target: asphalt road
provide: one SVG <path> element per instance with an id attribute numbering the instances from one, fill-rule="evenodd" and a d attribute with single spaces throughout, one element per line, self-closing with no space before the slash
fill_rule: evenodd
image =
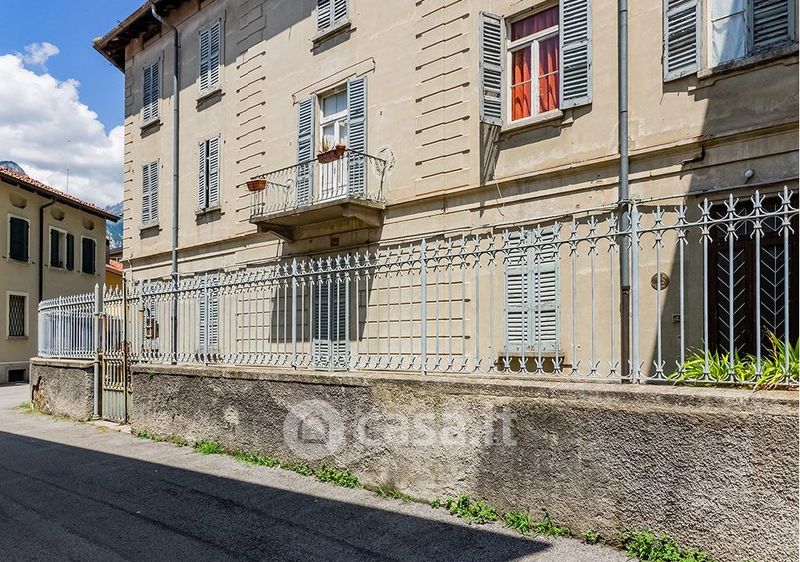
<path id="1" fill-rule="evenodd" d="M 608 548 L 588 546 L 576 540 L 560 539 L 555 541 L 524 538 L 498 525 L 469 525 L 442 510 L 381 498 L 367 491 L 340 488 L 279 469 L 249 466 L 220 455 L 201 455 L 188 448 L 142 440 L 125 433 L 54 419 L 14 408 L 28 398 L 28 385 L 0 386 L 0 560 L 152 561 L 255 560 L 337 561 L 388 560 L 445 562 L 450 561 L 537 561 L 623 562 L 626 556 Z"/>

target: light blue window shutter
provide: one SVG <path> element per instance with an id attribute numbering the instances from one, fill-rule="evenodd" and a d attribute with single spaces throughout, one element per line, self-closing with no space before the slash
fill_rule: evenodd
<path id="1" fill-rule="evenodd" d="M 198 145 L 198 210 L 202 210 L 208 208 L 208 145 L 207 141 L 200 141 Z"/>
<path id="2" fill-rule="evenodd" d="M 221 22 L 218 22 L 209 28 L 209 51 L 208 64 L 209 68 L 208 75 L 208 90 L 214 90 L 219 86 L 221 49 Z"/>
<path id="3" fill-rule="evenodd" d="M 560 4 L 560 34 L 561 62 L 560 99 L 562 108 L 574 107 L 591 103 L 592 78 L 591 7 L 591 0 L 563 0 Z"/>
<path id="4" fill-rule="evenodd" d="M 297 201 L 297 206 L 304 206 L 311 203 L 311 194 L 313 179 L 314 159 L 314 127 L 315 121 L 314 116 L 316 105 L 315 96 L 301 100 L 298 104 L 298 126 L 297 157 L 298 163 L 296 183 Z"/>
<path id="5" fill-rule="evenodd" d="M 209 42 L 210 29 L 205 29 L 200 32 L 199 41 L 200 41 L 199 50 L 199 83 L 200 91 L 203 92 L 209 89 L 210 49 L 210 40 Z"/>
<path id="6" fill-rule="evenodd" d="M 792 40 L 791 26 L 792 12 L 790 4 L 791 0 L 752 0 L 753 6 L 751 33 L 751 42 L 754 52 L 758 50 Z"/>
<path id="7" fill-rule="evenodd" d="M 665 81 L 676 79 L 689 74 L 695 73 L 699 67 L 700 45 L 699 37 L 700 7 L 698 0 L 664 0 L 664 27 L 663 50 L 663 72 Z"/>
<path id="8" fill-rule="evenodd" d="M 331 0 L 317 0 L 317 24 L 318 32 L 322 32 L 331 26 Z"/>
<path id="9" fill-rule="evenodd" d="M 208 140 L 208 207 L 217 207 L 220 203 L 220 137 L 216 137 Z"/>
<path id="10" fill-rule="evenodd" d="M 348 121 L 348 147 L 352 152 L 348 153 L 347 161 L 348 169 L 348 183 L 350 195 L 356 197 L 366 197 L 366 164 L 364 155 L 367 151 L 367 86 L 366 77 L 357 77 L 348 81 L 347 86 Z"/>
<path id="11" fill-rule="evenodd" d="M 479 108 L 481 121 L 487 123 L 495 125 L 502 125 L 503 115 L 503 20 L 498 16 L 481 12 L 479 40 L 480 62 L 479 66 L 480 82 Z"/>
<path id="12" fill-rule="evenodd" d="M 559 302 L 558 247 L 555 243 L 556 239 L 553 229 L 530 232 L 531 248 L 528 255 L 529 277 L 531 333 L 531 343 L 533 351 L 552 353 L 558 351 L 559 345 Z"/>
<path id="13" fill-rule="evenodd" d="M 151 207 L 150 182 L 150 168 L 149 164 L 142 165 L 142 216 L 141 214 L 142 225 L 149 225 L 152 219 L 150 211 Z"/>
<path id="14" fill-rule="evenodd" d="M 151 119 L 157 119 L 159 116 L 160 88 L 160 64 L 157 60 L 151 67 L 151 73 L 152 81 L 151 85 L 150 102 L 151 109 L 150 112 Z"/>
<path id="15" fill-rule="evenodd" d="M 149 185 L 149 193 L 150 199 L 149 203 L 150 207 L 150 221 L 154 223 L 159 221 L 159 168 L 158 161 L 153 161 L 149 167 L 149 174 L 150 178 Z"/>
<path id="16" fill-rule="evenodd" d="M 506 354 L 521 354 L 524 344 L 530 345 L 529 328 L 528 302 L 529 298 L 527 252 L 522 246 L 522 237 L 520 232 L 513 232 L 509 237 L 507 245 L 504 276 L 505 280 L 504 295 L 504 317 L 506 329 L 504 348 Z"/>
<path id="17" fill-rule="evenodd" d="M 219 347 L 219 276 L 214 274 L 204 276 L 199 289 L 198 304 L 198 352 L 204 355 L 218 353 Z"/>
<path id="18" fill-rule="evenodd" d="M 152 112 L 152 86 L 153 82 L 152 77 L 152 72 L 153 66 L 144 67 L 143 76 L 143 114 L 142 116 L 144 124 L 153 119 Z"/>
<path id="19" fill-rule="evenodd" d="M 333 0 L 333 24 L 337 24 L 346 21 L 348 17 L 348 0 Z"/>

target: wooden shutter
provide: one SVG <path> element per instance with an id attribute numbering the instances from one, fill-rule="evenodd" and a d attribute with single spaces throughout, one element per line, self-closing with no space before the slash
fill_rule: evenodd
<path id="1" fill-rule="evenodd" d="M 10 217 L 10 258 L 15 260 L 24 261 L 29 261 L 29 225 L 27 221 L 23 219 L 15 217 Z"/>
<path id="2" fill-rule="evenodd" d="M 343 22 L 347 20 L 348 16 L 348 0 L 333 0 L 333 25 Z"/>
<path id="3" fill-rule="evenodd" d="M 327 29 L 331 24 L 331 0 L 317 0 L 317 27 L 319 33 Z"/>
<path id="4" fill-rule="evenodd" d="M 208 140 L 208 206 L 212 208 L 220 206 L 220 137 L 216 137 Z"/>
<path id="5" fill-rule="evenodd" d="M 149 204 L 150 206 L 149 211 L 150 221 L 153 223 L 157 223 L 159 219 L 159 164 L 157 160 L 149 164 Z"/>
<path id="6" fill-rule="evenodd" d="M 366 197 L 366 164 L 364 155 L 367 151 L 367 88 L 366 77 L 358 77 L 347 81 L 348 135 L 349 149 L 360 154 L 348 153 L 348 183 L 350 195 L 357 197 Z"/>
<path id="7" fill-rule="evenodd" d="M 82 266 L 81 271 L 85 273 L 94 274 L 96 271 L 96 245 L 94 240 L 89 238 L 82 238 L 81 243 L 81 248 Z"/>
<path id="8" fill-rule="evenodd" d="M 143 122 L 146 123 L 152 120 L 152 86 L 153 82 L 152 77 L 152 72 L 153 66 L 144 67 L 143 76 Z"/>
<path id="9" fill-rule="evenodd" d="M 209 71 L 208 84 L 207 89 L 212 90 L 219 88 L 221 49 L 221 22 L 217 22 L 209 28 L 209 54 L 208 61 Z"/>
<path id="10" fill-rule="evenodd" d="M 143 227 L 149 224 L 152 222 L 150 200 L 151 202 L 150 173 L 150 166 L 146 164 L 142 166 L 142 211 L 141 218 Z"/>
<path id="11" fill-rule="evenodd" d="M 752 0 L 753 7 L 751 33 L 751 43 L 754 51 L 787 41 L 791 39 L 791 12 L 790 0 Z"/>
<path id="12" fill-rule="evenodd" d="M 696 72 L 699 66 L 699 40 L 700 4 L 697 0 L 664 0 L 664 15 L 663 64 L 664 81 L 671 80 Z"/>
<path id="13" fill-rule="evenodd" d="M 66 236 L 66 269 L 70 271 L 74 271 L 74 236 L 68 233 Z"/>
<path id="14" fill-rule="evenodd" d="M 560 4 L 560 47 L 561 51 L 560 64 L 560 92 L 561 108 L 568 108 L 591 103 L 591 87 L 592 83 L 591 74 L 592 51 L 591 38 L 591 0 L 562 0 Z"/>
<path id="15" fill-rule="evenodd" d="M 297 206 L 310 205 L 313 180 L 314 136 L 316 98 L 312 96 L 301 100 L 298 104 L 298 129 L 297 152 L 298 165 L 296 182 L 297 198 Z"/>
<path id="16" fill-rule="evenodd" d="M 150 119 L 156 120 L 159 116 L 160 86 L 160 63 L 157 61 L 151 65 L 151 72 L 152 78 L 150 96 Z"/>
<path id="17" fill-rule="evenodd" d="M 479 101 L 480 121 L 495 125 L 502 125 L 503 119 L 503 27 L 503 20 L 498 16 L 481 12 L 480 17 L 479 47 L 480 55 L 479 71 L 480 75 L 480 88 Z"/>
<path id="18" fill-rule="evenodd" d="M 209 65 L 210 45 L 209 41 L 210 29 L 205 29 L 200 32 L 199 61 L 199 87 L 201 92 L 206 92 L 209 88 Z"/>
<path id="19" fill-rule="evenodd" d="M 200 141 L 198 145 L 198 210 L 205 210 L 208 206 L 208 141 Z"/>
<path id="20" fill-rule="evenodd" d="M 63 267 L 63 262 L 61 261 L 60 250 L 60 233 L 55 230 L 50 230 L 50 267 Z"/>

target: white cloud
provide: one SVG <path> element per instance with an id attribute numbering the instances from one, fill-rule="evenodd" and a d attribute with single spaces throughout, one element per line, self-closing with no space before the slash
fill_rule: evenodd
<path id="1" fill-rule="evenodd" d="M 74 80 L 60 81 L 46 72 L 37 73 L 25 67 L 23 55 L 0 55 L 0 133 L 0 160 L 12 160 L 20 164 L 31 177 L 62 190 L 67 190 L 67 169 L 69 169 L 69 193 L 103 206 L 118 202 L 122 197 L 123 153 L 123 126 L 116 127 L 107 134 L 97 115 L 79 100 L 78 82 Z"/>
<path id="2" fill-rule="evenodd" d="M 27 65 L 35 65 L 44 67 L 45 64 L 50 57 L 57 55 L 60 51 L 58 47 L 48 42 L 34 43 L 24 46 L 25 54 L 18 55 Z"/>

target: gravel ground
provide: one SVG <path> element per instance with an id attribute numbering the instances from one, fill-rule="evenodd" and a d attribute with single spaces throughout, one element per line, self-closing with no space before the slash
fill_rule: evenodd
<path id="1" fill-rule="evenodd" d="M 430 506 L 382 498 L 368 491 L 340 488 L 283 470 L 245 465 L 222 455 L 200 455 L 189 448 L 142 440 L 125 433 L 106 428 L 58 420 L 15 408 L 28 399 L 28 385 L 0 386 L 0 553 L 4 560 L 171 560 L 248 560 L 357 561 L 366 560 L 451 561 L 624 562 L 627 558 L 617 551 L 568 539 L 549 540 L 523 537 L 499 525 L 470 525 Z"/>

